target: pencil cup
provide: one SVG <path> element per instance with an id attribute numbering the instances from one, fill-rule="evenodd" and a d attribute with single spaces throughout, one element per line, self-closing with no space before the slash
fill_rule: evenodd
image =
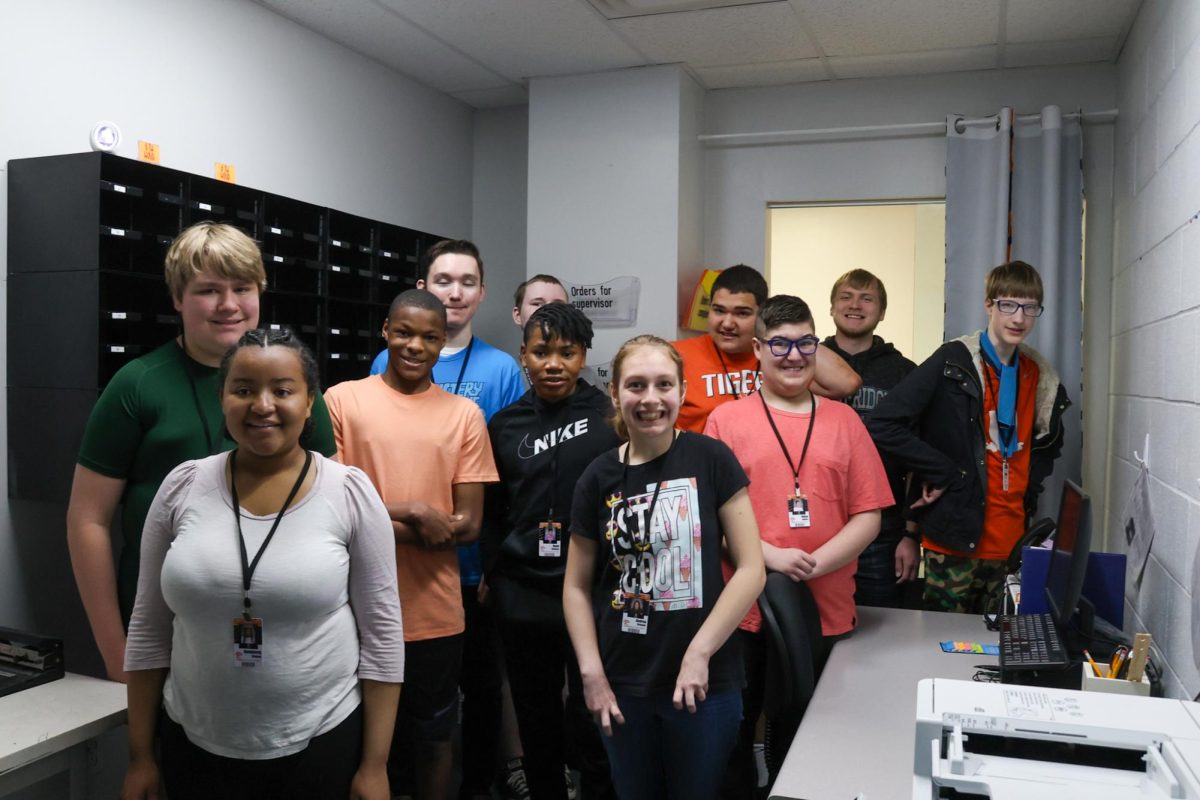
<path id="1" fill-rule="evenodd" d="M 1149 697 L 1151 685 L 1148 679 L 1144 674 L 1140 682 L 1135 682 L 1124 679 L 1114 679 L 1107 677 L 1109 669 L 1108 665 L 1098 664 L 1098 668 L 1105 677 L 1096 677 L 1090 665 L 1085 663 L 1082 667 L 1081 672 L 1082 676 L 1081 685 L 1082 690 Z"/>

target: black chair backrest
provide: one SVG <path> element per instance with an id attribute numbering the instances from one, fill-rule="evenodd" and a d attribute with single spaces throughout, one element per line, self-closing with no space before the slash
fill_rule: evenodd
<path id="1" fill-rule="evenodd" d="M 782 573 L 769 572 L 764 590 L 758 601 L 763 620 L 763 633 L 767 638 L 767 671 L 763 710 L 769 718 L 783 714 L 803 714 L 812 696 L 816 681 L 816 665 L 823 661 L 824 640 L 822 634 L 819 611 L 807 583 L 794 581 Z"/>

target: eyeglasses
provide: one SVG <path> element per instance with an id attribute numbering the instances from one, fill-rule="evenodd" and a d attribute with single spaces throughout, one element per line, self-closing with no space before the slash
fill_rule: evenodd
<path id="1" fill-rule="evenodd" d="M 810 356 L 816 353 L 820 342 L 818 337 L 810 335 L 795 340 L 779 337 L 769 339 L 765 343 L 773 356 L 779 358 L 786 358 L 794 347 L 801 355 Z"/>
<path id="2" fill-rule="evenodd" d="M 1040 317 L 1045 307 L 1037 303 L 1029 303 L 1021 304 L 1016 301 L 1007 299 L 998 299 L 993 301 L 999 312 L 1005 315 L 1011 315 L 1015 314 L 1018 308 L 1022 309 L 1026 317 Z"/>

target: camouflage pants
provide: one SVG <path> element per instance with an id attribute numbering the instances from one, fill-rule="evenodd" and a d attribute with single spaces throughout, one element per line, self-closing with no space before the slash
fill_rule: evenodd
<path id="1" fill-rule="evenodd" d="M 1005 575 L 1005 561 L 956 556 L 924 550 L 924 569 L 925 579 L 923 601 L 927 610 L 967 613 L 982 613 L 999 609 L 997 601 Z"/>

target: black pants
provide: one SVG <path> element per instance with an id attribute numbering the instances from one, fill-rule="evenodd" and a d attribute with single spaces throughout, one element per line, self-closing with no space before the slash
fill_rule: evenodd
<path id="1" fill-rule="evenodd" d="M 462 586 L 462 596 L 465 614 L 465 629 L 460 684 L 463 696 L 461 736 L 462 757 L 460 799 L 465 800 L 477 795 L 487 795 L 498 771 L 498 744 L 501 722 L 501 691 L 500 654 L 497 644 L 498 637 L 490 605 L 480 605 L 476 586 Z"/>
<path id="2" fill-rule="evenodd" d="M 615 797 L 608 760 L 599 737 L 600 733 L 585 705 L 579 670 L 565 627 L 561 625 L 502 624 L 501 631 L 509 678 L 524 754 L 524 766 L 531 800 L 565 800 L 564 764 L 570 764 L 580 771 L 582 796 L 586 800 L 607 800 Z M 564 677 L 568 693 L 565 705 L 563 699 Z"/>
<path id="3" fill-rule="evenodd" d="M 173 800 L 211 800 L 215 798 L 262 798 L 266 800 L 323 800 L 348 797 L 352 781 L 362 758 L 362 711 L 361 706 L 336 727 L 312 739 L 304 750 L 291 755 L 265 760 L 246 760 L 215 755 L 193 744 L 187 737 L 184 729 L 164 712 L 160 712 L 161 771 L 168 796 Z"/>
<path id="4" fill-rule="evenodd" d="M 878 539 L 867 546 L 859 556 L 857 562 L 855 601 L 856 605 L 899 608 L 903 605 L 904 586 L 896 583 L 895 570 L 895 554 L 898 542 L 893 537 L 882 541 Z"/>

